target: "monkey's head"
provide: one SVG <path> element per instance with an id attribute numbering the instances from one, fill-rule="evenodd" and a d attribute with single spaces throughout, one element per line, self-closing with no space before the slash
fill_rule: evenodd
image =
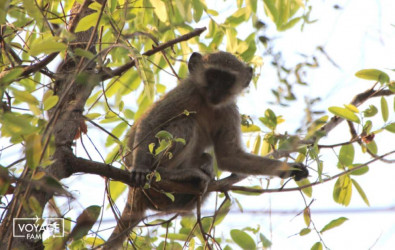
<path id="1" fill-rule="evenodd" d="M 201 54 L 195 52 L 191 56 L 188 63 L 188 68 L 190 73 L 190 77 L 197 86 L 199 91 L 206 100 L 208 104 L 214 107 L 220 107 L 228 104 L 234 101 L 238 94 L 250 84 L 253 72 L 252 68 L 248 66 L 231 54 L 226 52 L 218 52 L 202 56 Z"/>

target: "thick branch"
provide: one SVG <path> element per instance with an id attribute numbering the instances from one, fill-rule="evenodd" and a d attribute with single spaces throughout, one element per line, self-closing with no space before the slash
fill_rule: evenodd
<path id="1" fill-rule="evenodd" d="M 175 39 L 171 40 L 143 53 L 142 55 L 147 56 L 153 55 L 154 54 L 165 49 L 174 45 L 180 42 L 188 40 L 194 37 L 199 35 L 206 30 L 206 27 L 201 27 L 203 28 L 199 28 L 195 29 L 191 32 L 181 36 Z M 115 76 L 119 76 L 131 68 L 135 66 L 136 62 L 135 59 L 131 61 L 118 68 L 113 70 L 109 73 L 103 74 L 101 78 L 102 81 L 111 78 Z"/>
<path id="2" fill-rule="evenodd" d="M 303 189 L 321 184 L 332 180 L 344 175 L 348 174 L 361 168 L 367 166 L 376 161 L 383 159 L 388 156 L 395 153 L 395 150 L 378 157 L 358 166 L 327 178 L 321 181 L 314 182 L 303 186 L 291 188 L 267 189 L 258 189 L 232 185 L 244 179 L 247 176 L 244 176 L 233 174 L 221 180 L 211 182 L 207 188 L 207 192 L 241 191 L 255 193 L 267 193 L 280 192 L 299 191 Z M 72 166 L 72 172 L 77 173 L 79 172 L 100 175 L 109 178 L 113 180 L 122 182 L 126 184 L 131 184 L 130 179 L 130 174 L 128 171 L 117 168 L 107 164 L 92 161 L 81 158 L 75 158 L 69 162 Z M 152 183 L 152 187 L 169 192 L 189 194 L 199 194 L 195 186 L 189 183 L 184 183 L 166 180 L 167 179 L 162 179 L 161 181 Z"/>

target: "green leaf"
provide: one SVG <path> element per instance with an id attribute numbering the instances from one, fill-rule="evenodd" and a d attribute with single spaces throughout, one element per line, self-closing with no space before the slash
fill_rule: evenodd
<path id="1" fill-rule="evenodd" d="M 93 120 L 101 116 L 101 114 L 99 113 L 90 113 L 85 115 L 88 119 Z"/>
<path id="2" fill-rule="evenodd" d="M 230 233 L 231 237 L 234 242 L 243 249 L 249 249 L 247 250 L 256 249 L 256 245 L 254 240 L 253 240 L 251 236 L 243 231 L 236 229 L 234 229 L 230 231 Z"/>
<path id="3" fill-rule="evenodd" d="M 377 108 L 373 105 L 369 105 L 369 108 L 363 111 L 364 116 L 367 117 L 371 117 L 377 114 L 378 112 Z"/>
<path id="4" fill-rule="evenodd" d="M 388 120 L 389 112 L 388 105 L 386 99 L 383 97 L 381 97 L 381 111 L 384 122 L 386 122 Z"/>
<path id="5" fill-rule="evenodd" d="M 243 133 L 254 132 L 258 132 L 262 130 L 257 126 L 253 124 L 252 124 L 248 126 L 242 125 L 241 126 L 241 130 Z"/>
<path id="6" fill-rule="evenodd" d="M 84 57 L 90 60 L 93 60 L 95 57 L 95 55 L 91 52 L 87 50 L 79 48 L 75 48 L 74 51 L 74 53 L 78 56 Z"/>
<path id="7" fill-rule="evenodd" d="M 344 222 L 348 220 L 348 219 L 344 217 L 340 217 L 340 218 L 333 220 L 326 225 L 324 227 L 320 232 L 322 234 L 324 232 L 339 226 L 343 224 Z"/>
<path id="8" fill-rule="evenodd" d="M 334 201 L 345 206 L 348 206 L 350 202 L 352 194 L 352 187 L 350 177 L 347 175 L 343 175 L 338 178 L 335 184 L 333 192 L 333 197 Z"/>
<path id="9" fill-rule="evenodd" d="M 220 208 L 217 212 L 215 219 L 214 226 L 216 226 L 220 224 L 222 222 L 229 212 L 231 207 L 231 203 L 230 199 L 227 199 L 223 205 Z"/>
<path id="10" fill-rule="evenodd" d="M 356 170 L 351 172 L 350 174 L 352 175 L 356 175 L 357 176 L 362 175 L 368 172 L 369 171 L 369 167 L 367 166 L 363 166 L 365 167 L 362 167 Z M 351 169 L 355 168 L 356 167 L 360 166 L 360 164 L 353 164 L 355 165 L 348 167 Z"/>
<path id="11" fill-rule="evenodd" d="M 253 148 L 253 154 L 257 155 L 259 154 L 259 150 L 261 145 L 262 139 L 260 135 L 258 135 L 255 140 Z"/>
<path id="12" fill-rule="evenodd" d="M 282 25 L 277 29 L 280 31 L 284 31 L 291 28 L 297 24 L 301 19 L 302 21 L 302 17 L 297 17 L 295 18 L 294 18 L 290 20 L 286 23 Z"/>
<path id="13" fill-rule="evenodd" d="M 370 204 L 367 197 L 365 193 L 359 184 L 353 179 L 351 179 L 354 186 L 357 190 L 359 194 L 364 201 L 369 207 L 370 205 Z"/>
<path id="14" fill-rule="evenodd" d="M 328 110 L 335 115 L 353 122 L 360 123 L 360 119 L 359 118 L 356 114 L 349 110 L 345 108 L 339 107 L 332 106 L 334 107 L 330 107 Z"/>
<path id="15" fill-rule="evenodd" d="M 34 169 L 38 167 L 42 151 L 41 136 L 37 134 L 32 134 L 27 136 L 26 135 L 25 144 L 25 150 L 27 165 L 32 169 Z"/>
<path id="16" fill-rule="evenodd" d="M 174 195 L 168 192 L 164 192 L 164 193 L 173 203 L 175 200 L 175 199 Z"/>
<path id="17" fill-rule="evenodd" d="M 32 133 L 36 131 L 38 129 L 37 128 L 31 125 L 31 117 L 27 115 L 22 115 L 17 113 L 11 112 L 7 112 L 3 114 L 2 119 L 2 136 L 8 135 L 11 136 L 27 135 Z"/>
<path id="18" fill-rule="evenodd" d="M 181 138 L 175 138 L 174 141 L 177 142 L 182 143 L 180 144 L 186 145 L 186 143 L 185 139 Z"/>
<path id="19" fill-rule="evenodd" d="M 367 144 L 366 145 L 370 152 L 374 153 L 372 154 L 377 154 L 378 151 L 377 146 L 377 145 L 374 140 L 372 141 Z"/>
<path id="20" fill-rule="evenodd" d="M 268 239 L 261 233 L 260 233 L 259 237 L 261 241 L 262 245 L 264 248 L 265 249 L 270 248 L 272 246 L 272 242 Z"/>
<path id="21" fill-rule="evenodd" d="M 275 4 L 275 1 L 269 0 L 264 0 L 264 5 L 265 11 L 270 18 L 271 18 L 274 23 L 277 23 L 278 17 L 278 12 L 277 8 Z"/>
<path id="22" fill-rule="evenodd" d="M 40 12 L 39 8 L 38 7 L 35 3 L 35 1 L 27 0 L 23 0 L 23 6 L 26 11 L 30 17 L 32 17 L 36 22 L 40 22 L 43 20 L 43 16 Z"/>
<path id="23" fill-rule="evenodd" d="M 246 15 L 246 8 L 240 8 L 234 13 L 226 19 L 226 23 L 227 23 L 233 26 L 236 26 L 245 21 L 246 21 L 247 16 Z"/>
<path id="24" fill-rule="evenodd" d="M 262 194 L 258 192 L 254 192 L 242 191 L 235 190 L 231 192 L 233 192 L 239 194 L 253 196 L 258 196 Z M 262 190 L 262 187 L 259 185 L 256 185 L 252 186 L 247 187 L 251 189 Z"/>
<path id="25" fill-rule="evenodd" d="M 29 104 L 38 105 L 39 103 L 39 102 L 33 95 L 26 91 L 21 91 L 14 88 L 11 88 L 12 92 L 16 100 L 20 102 L 24 102 Z"/>
<path id="26" fill-rule="evenodd" d="M 323 248 L 323 246 L 321 242 L 316 242 L 311 248 L 311 250 L 322 250 Z"/>
<path id="27" fill-rule="evenodd" d="M 296 181 L 297 185 L 300 187 L 305 186 L 311 184 L 309 180 L 306 178 L 299 181 Z M 312 193 L 313 191 L 312 187 L 306 187 L 308 188 L 304 188 L 303 187 L 302 192 L 309 197 L 312 197 Z"/>
<path id="28" fill-rule="evenodd" d="M 303 216 L 306 226 L 309 226 L 311 222 L 311 218 L 310 209 L 307 207 L 306 207 L 303 212 Z"/>
<path id="29" fill-rule="evenodd" d="M 128 127 L 128 126 L 125 122 L 121 121 L 118 125 L 117 124 L 111 132 L 115 137 L 120 138 L 121 136 L 125 131 Z M 120 143 L 120 141 L 113 137 L 109 135 L 106 140 L 105 145 L 107 147 L 111 146 L 114 143 Z"/>
<path id="30" fill-rule="evenodd" d="M 157 138 L 161 140 L 171 140 L 173 139 L 173 135 L 167 131 L 163 130 L 159 131 L 155 136 Z"/>
<path id="31" fill-rule="evenodd" d="M 167 22 L 168 18 L 166 7 L 165 3 L 161 0 L 150 0 L 151 3 L 154 8 L 154 11 L 156 15 L 161 22 Z"/>
<path id="32" fill-rule="evenodd" d="M 388 83 L 389 81 L 389 76 L 385 73 L 379 70 L 375 69 L 363 69 L 365 70 L 361 70 L 354 74 L 356 76 L 362 79 L 371 80 L 377 81 L 381 83 Z"/>
<path id="33" fill-rule="evenodd" d="M 359 113 L 359 111 L 357 107 L 351 104 L 345 104 L 344 106 L 349 110 L 355 113 Z"/>
<path id="34" fill-rule="evenodd" d="M 363 132 L 367 133 L 365 134 L 370 134 L 370 132 L 372 128 L 373 125 L 372 124 L 371 120 L 367 120 L 364 125 L 363 128 Z"/>
<path id="35" fill-rule="evenodd" d="M 24 70 L 21 68 L 15 68 L 8 71 L 5 71 L 1 72 L 0 83 L 0 87 L 6 86 L 13 82 L 14 81 L 22 74 Z"/>
<path id="36" fill-rule="evenodd" d="M 199 22 L 203 13 L 204 8 L 204 4 L 199 0 L 193 0 L 192 2 L 193 10 L 194 8 L 193 18 L 195 22 Z"/>
<path id="37" fill-rule="evenodd" d="M 346 144 L 348 145 L 343 145 L 340 150 L 339 155 L 339 161 L 342 165 L 347 166 L 352 165 L 353 161 L 354 161 L 354 157 L 355 153 L 354 148 L 352 144 Z"/>
<path id="38" fill-rule="evenodd" d="M 231 53 L 235 53 L 237 49 L 238 45 L 237 35 L 237 31 L 233 28 L 227 28 L 226 31 L 226 36 L 227 40 L 226 45 L 226 50 L 230 52 Z"/>
<path id="39" fill-rule="evenodd" d="M 99 12 L 95 12 L 91 14 L 82 18 L 77 25 L 76 29 L 75 30 L 76 33 L 79 32 L 85 31 L 89 29 L 90 28 L 95 26 L 98 20 L 99 16 Z"/>
<path id="40" fill-rule="evenodd" d="M 128 186 L 124 183 L 117 181 L 115 181 L 111 180 L 109 185 L 109 189 L 112 200 L 116 201 L 120 196 L 127 188 Z M 108 204 L 108 207 L 110 207 L 110 204 Z"/>
<path id="41" fill-rule="evenodd" d="M 390 132 L 395 133 L 395 122 L 388 124 L 385 128 L 386 130 Z"/>
<path id="42" fill-rule="evenodd" d="M 47 54 L 64 51 L 67 49 L 67 45 L 63 43 L 58 41 L 59 38 L 51 36 L 48 37 L 43 39 L 41 39 L 35 40 L 31 46 L 30 53 L 32 56 L 36 56 L 42 53 Z"/>
<path id="43" fill-rule="evenodd" d="M 28 204 L 31 209 L 32 210 L 34 215 L 37 216 L 41 216 L 42 214 L 42 208 L 40 204 L 37 199 L 33 196 L 30 196 L 28 200 L 29 200 Z"/>
<path id="44" fill-rule="evenodd" d="M 303 236 L 309 234 L 311 231 L 311 229 L 307 228 L 305 228 L 303 229 L 299 232 L 300 237 L 301 236 Z"/>
<path id="45" fill-rule="evenodd" d="M 70 235 L 73 240 L 76 241 L 82 238 L 86 235 L 87 235 L 89 231 L 95 223 L 100 214 L 101 210 L 101 206 L 94 205 L 87 208 L 78 216 L 76 224 L 72 231 Z"/>
<path id="46" fill-rule="evenodd" d="M 57 103 L 59 99 L 60 98 L 56 95 L 53 95 L 53 91 L 51 89 L 44 94 L 43 100 L 44 110 L 47 111 L 54 107 Z"/>
<path id="47" fill-rule="evenodd" d="M 172 240 L 187 241 L 189 238 L 188 234 L 174 233 L 170 233 L 166 234 L 163 234 L 159 236 L 165 238 Z"/>

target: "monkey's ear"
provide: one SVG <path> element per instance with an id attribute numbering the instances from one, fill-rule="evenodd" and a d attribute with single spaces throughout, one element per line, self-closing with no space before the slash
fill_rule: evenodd
<path id="1" fill-rule="evenodd" d="M 202 61 L 202 55 L 200 53 L 194 52 L 190 57 L 189 61 L 188 62 L 188 68 L 189 72 L 193 72 L 198 66 Z"/>

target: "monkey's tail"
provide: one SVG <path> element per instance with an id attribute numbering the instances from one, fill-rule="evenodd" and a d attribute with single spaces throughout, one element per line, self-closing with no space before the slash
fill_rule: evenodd
<path id="1" fill-rule="evenodd" d="M 140 188 L 135 188 L 129 187 L 128 197 L 127 202 L 120 218 L 118 222 L 116 227 L 102 249 L 106 250 L 113 249 L 122 249 L 123 244 L 129 235 L 132 230 L 144 217 L 146 208 L 147 208 L 145 195 Z"/>

